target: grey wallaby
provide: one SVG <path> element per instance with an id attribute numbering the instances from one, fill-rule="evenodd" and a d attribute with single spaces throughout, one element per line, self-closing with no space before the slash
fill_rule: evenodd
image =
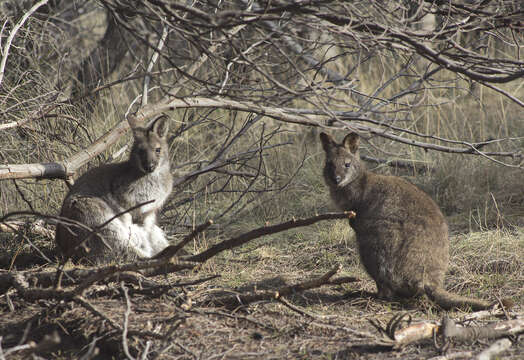
<path id="1" fill-rule="evenodd" d="M 376 283 L 379 297 L 387 299 L 415 297 L 425 294 L 443 309 L 468 306 L 475 310 L 490 308 L 490 303 L 449 293 L 443 288 L 444 278 L 449 263 L 449 240 L 447 223 L 438 206 L 428 195 L 412 184 L 396 176 L 383 176 L 366 170 L 359 156 L 359 136 L 355 133 L 349 133 L 339 145 L 330 135 L 321 132 L 320 137 L 326 156 L 324 175 L 325 181 L 329 188 L 332 199 L 341 210 L 352 210 L 356 212 L 356 217 L 348 221 L 355 232 L 361 260 L 366 270 Z"/>
<path id="2" fill-rule="evenodd" d="M 72 187 L 64 200 L 60 215 L 87 226 L 89 228 L 62 224 L 57 225 L 55 240 L 59 248 L 66 257 L 78 258 L 86 258 L 95 263 L 99 263 L 117 259 L 149 258 L 160 252 L 169 245 L 164 233 L 157 225 L 157 213 L 164 204 L 172 189 L 172 178 L 166 137 L 168 129 L 166 117 L 159 117 L 145 128 L 138 127 L 132 128 L 134 140 L 129 159 L 123 162 L 103 165 L 92 169 L 81 176 Z M 140 204 L 152 200 L 154 201 L 115 218 L 103 227 L 93 236 L 88 228 L 95 229 L 120 213 Z"/>

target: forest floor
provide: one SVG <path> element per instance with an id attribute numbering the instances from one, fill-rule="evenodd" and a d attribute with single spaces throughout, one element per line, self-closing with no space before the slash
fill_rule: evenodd
<path id="1" fill-rule="evenodd" d="M 397 303 L 374 298 L 375 285 L 360 266 L 354 240 L 345 220 L 325 222 L 256 239 L 243 246 L 219 254 L 195 269 L 146 279 L 127 271 L 112 281 L 101 280 L 89 286 L 81 295 L 60 295 L 50 286 L 46 294 L 11 288 L 0 296 L 0 337 L 3 354 L 9 359 L 43 358 L 56 359 L 82 358 L 113 359 L 129 358 L 146 359 L 369 359 L 473 358 L 497 340 L 481 338 L 462 341 L 430 337 L 404 344 L 396 342 L 377 327 L 385 328 L 392 319 L 402 316 L 398 324 L 393 324 L 391 332 L 398 338 L 403 329 L 436 328 L 445 315 L 466 327 L 505 323 L 512 318 L 524 323 L 524 229 L 498 230 L 453 235 L 451 239 L 451 259 L 445 287 L 452 292 L 495 301 L 510 298 L 515 304 L 511 309 L 488 314 L 479 313 L 476 320 L 467 319 L 471 312 L 461 310 L 445 312 L 425 298 Z M 15 263 L 18 272 L 23 270 L 30 289 L 40 288 L 37 279 L 29 274 L 57 270 L 28 249 L 23 249 Z M 524 352 L 524 338 L 511 336 L 512 345 L 499 355 L 506 359 L 521 359 Z M 193 242 L 190 253 L 209 247 L 214 238 L 201 236 Z M 53 250 L 49 239 L 38 246 L 51 257 Z M 286 285 L 302 284 L 288 295 Z M 320 281 L 308 290 L 305 283 L 315 279 Z M 321 277 L 331 269 L 337 272 L 329 279 Z M 5 281 L 12 272 L 1 271 Z M 40 265 L 28 261 L 33 255 Z M 258 300 L 246 295 L 259 294 Z M 15 347 L 26 344 L 26 350 Z"/>

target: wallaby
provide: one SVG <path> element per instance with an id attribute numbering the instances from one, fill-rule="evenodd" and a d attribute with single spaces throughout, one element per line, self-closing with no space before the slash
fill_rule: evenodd
<path id="1" fill-rule="evenodd" d="M 154 201 L 117 217 L 101 228 L 95 236 L 88 236 L 90 231 L 85 228 L 71 225 L 58 224 L 55 239 L 58 246 L 66 257 L 85 258 L 98 264 L 113 259 L 149 258 L 166 248 L 169 244 L 162 230 L 158 227 L 156 217 L 172 189 L 172 180 L 166 136 L 168 128 L 166 117 L 160 117 L 145 128 L 139 127 L 132 128 L 134 140 L 129 159 L 123 162 L 103 165 L 90 170 L 80 177 L 71 188 L 64 200 L 60 216 L 83 224 L 92 229 L 99 227 L 114 216 L 144 202 Z M 84 246 L 78 246 L 87 236 Z"/>
<path id="2" fill-rule="evenodd" d="M 375 281 L 378 291 L 378 297 L 388 299 L 413 297 L 425 294 L 443 309 L 468 306 L 475 310 L 490 308 L 490 303 L 449 293 L 443 288 L 444 278 L 448 266 L 449 256 L 449 243 L 447 223 L 438 206 L 428 195 L 412 184 L 396 176 L 384 176 L 367 171 L 359 156 L 359 136 L 355 133 L 349 133 L 339 145 L 330 135 L 321 132 L 320 137 L 326 156 L 325 168 L 323 174 L 333 200 L 340 209 L 346 211 L 352 210 L 356 212 L 356 217 L 348 221 L 355 232 L 361 260 L 367 272 Z"/>

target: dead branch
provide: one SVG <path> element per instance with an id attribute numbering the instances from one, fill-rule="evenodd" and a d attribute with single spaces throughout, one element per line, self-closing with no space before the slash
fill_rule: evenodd
<path id="1" fill-rule="evenodd" d="M 505 309 L 500 306 L 500 304 L 499 304 L 487 310 L 483 310 L 467 314 L 462 317 L 457 321 L 462 324 L 469 322 L 486 318 L 491 317 L 502 317 L 506 315 Z M 507 308 L 507 307 L 504 303 L 503 305 Z"/>
<path id="2" fill-rule="evenodd" d="M 129 360 L 136 360 L 129 352 L 129 347 L 127 339 L 129 319 L 129 315 L 131 314 L 131 302 L 129 298 L 128 291 L 127 287 L 125 286 L 123 282 L 121 284 L 122 291 L 123 290 L 126 302 L 126 310 L 124 313 L 124 319 L 122 335 L 122 343 L 124 351 L 124 353 Z"/>
<path id="3" fill-rule="evenodd" d="M 385 328 L 376 321 L 370 320 L 371 324 L 382 334 L 389 340 L 392 348 L 398 349 L 410 344 L 416 343 L 423 340 L 428 340 L 437 335 L 442 336 L 445 342 L 454 341 L 472 342 L 481 339 L 500 338 L 500 337 L 516 335 L 524 333 L 524 319 L 520 319 L 501 321 L 484 326 L 479 326 L 463 327 L 459 326 L 452 320 L 446 317 L 442 319 L 440 324 L 429 321 L 425 321 L 414 324 L 411 324 L 411 316 L 407 313 L 399 313 L 390 320 Z M 381 345 L 387 344 L 387 340 L 380 340 Z M 407 322 L 407 326 L 400 328 L 403 322 Z"/>
<path id="4" fill-rule="evenodd" d="M 61 162 L 40 163 L 28 164 L 12 164 L 0 165 L 0 180 L 5 179 L 38 178 L 36 179 L 67 179 L 73 176 L 77 171 L 81 167 L 119 140 L 130 128 L 128 121 L 121 121 L 86 149 L 79 151 L 71 157 Z M 143 107 L 134 115 L 129 115 L 132 117 L 131 122 L 138 126 L 142 124 L 159 113 L 154 111 L 157 107 L 156 103 L 151 112 L 151 105 Z M 203 53 L 198 62 L 194 62 L 186 74 L 192 76 L 203 64 L 208 58 L 207 53 Z M 170 90 L 166 99 L 170 99 L 175 96 L 183 88 L 179 86 Z M 229 35 L 233 35 L 242 29 L 244 26 L 238 26 L 230 31 Z M 218 48 L 213 46 L 209 49 L 209 53 L 213 53 Z M 49 107 L 48 112 L 54 109 L 58 106 L 54 105 Z M 110 25 L 111 25 L 115 19 L 111 20 Z M 111 31 L 112 35 L 116 31 Z M 92 93 L 92 90 L 86 93 Z"/>
<path id="5" fill-rule="evenodd" d="M 18 179 L 22 178 L 53 179 L 67 179 L 73 176 L 79 168 L 104 151 L 110 146 L 120 139 L 129 129 L 129 121 L 121 121 L 115 126 L 98 139 L 87 149 L 82 150 L 78 152 L 70 158 L 60 162 L 25 164 L 21 165 L 15 164 L 0 165 L 0 179 Z M 113 26 L 116 19 L 111 17 L 108 30 L 106 34 L 109 40 L 104 41 L 100 44 L 104 48 L 110 43 L 114 41 L 113 36 L 120 32 Z M 202 65 L 208 58 L 207 53 L 203 53 L 198 62 L 194 62 L 186 74 L 192 76 Z M 152 117 L 159 114 L 149 112 L 147 117 L 131 115 L 133 117 L 132 122 L 138 126 L 142 124 Z M 183 88 L 179 86 L 169 91 L 169 98 L 175 96 Z M 239 26 L 231 30 L 230 35 L 234 35 L 244 27 Z M 48 107 L 47 112 L 54 110 L 58 105 L 53 105 Z M 209 53 L 216 51 L 217 46 L 213 46 L 209 49 Z M 40 111 L 33 120 L 42 116 Z M 87 90 L 87 94 L 97 93 L 96 92 Z M 90 66 L 83 66 L 90 72 Z M 126 42 L 120 41 L 118 43 L 122 45 Z M 126 47 L 121 49 L 126 51 Z M 141 110 L 146 110 L 147 106 Z"/>
<path id="6" fill-rule="evenodd" d="M 472 342 L 481 339 L 494 339 L 509 336 L 519 335 L 519 334 L 524 333 L 524 319 L 517 319 L 501 321 L 484 326 L 479 326 L 463 327 L 459 326 L 452 320 L 446 317 L 441 320 L 442 327 L 440 328 L 439 333 L 444 339 L 449 340 L 465 342 Z"/>
<path id="7" fill-rule="evenodd" d="M 2 57 L 0 61 L 0 89 L 1 87 L 5 71 L 6 64 L 12 42 L 18 31 L 23 25 L 30 16 L 42 6 L 46 4 L 49 0 L 41 0 L 32 6 L 30 10 L 25 13 L 17 24 L 12 29 L 1 52 L 2 53 Z"/>
<path id="8" fill-rule="evenodd" d="M 434 331 L 438 331 L 438 325 L 434 323 L 428 322 L 423 322 L 414 324 L 405 328 L 401 329 L 394 334 L 395 346 L 397 349 L 408 344 L 415 343 L 425 339 L 430 339 L 432 336 Z"/>
<path id="9" fill-rule="evenodd" d="M 11 233 L 15 232 L 26 231 L 30 233 L 30 234 L 43 236 L 49 239 L 54 239 L 54 230 L 49 229 L 37 222 L 10 221 L 8 222 L 4 222 L 0 223 L 0 232 L 4 232 Z"/>
<path id="10" fill-rule="evenodd" d="M 92 285 L 97 282 L 105 280 L 106 281 L 116 274 L 154 268 L 162 268 L 163 273 L 174 272 L 194 268 L 196 264 L 185 262 L 177 262 L 167 259 L 136 262 L 122 265 L 110 265 L 100 268 L 96 268 L 87 270 L 79 269 L 64 272 L 69 276 L 76 275 L 75 279 L 85 279 L 71 290 L 49 288 L 31 287 L 26 277 L 34 277 L 48 284 L 53 284 L 56 279 L 56 272 L 9 272 L 0 274 L 3 290 L 13 286 L 24 299 L 28 301 L 35 301 L 41 299 L 53 299 L 69 301 L 80 295 Z M 84 275 L 79 277 L 80 274 Z"/>
<path id="11" fill-rule="evenodd" d="M 43 339 L 38 343 L 31 341 L 26 344 L 13 347 L 2 351 L 0 346 L 0 359 L 4 360 L 10 355 L 17 353 L 21 354 L 25 358 L 29 358 L 31 354 L 47 351 L 54 349 L 61 341 L 60 336 L 56 332 L 52 332 L 54 333 L 45 335 Z"/>
<path id="12" fill-rule="evenodd" d="M 276 300 L 293 311 L 303 316 L 304 316 L 315 319 L 321 318 L 324 316 L 317 315 L 304 310 L 292 304 L 281 295 L 279 294 L 280 295 L 276 297 Z"/>
<path id="13" fill-rule="evenodd" d="M 95 306 L 81 296 L 76 296 L 73 300 L 78 304 L 97 317 L 101 318 L 102 320 L 107 321 L 108 324 L 115 329 L 121 331 L 123 330 L 118 323 L 106 315 Z"/>
<path id="14" fill-rule="evenodd" d="M 64 270 L 64 274 L 62 282 L 62 286 L 70 286 L 77 283 L 82 279 L 97 279 L 93 282 L 103 282 L 107 283 L 122 279 L 134 283 L 145 282 L 141 279 L 137 279 L 137 275 L 132 273 L 138 271 L 144 276 L 149 277 L 161 274 L 166 274 L 194 268 L 196 264 L 192 263 L 177 261 L 166 262 L 164 258 L 163 260 L 155 260 L 154 263 L 145 262 L 128 264 L 124 267 L 111 265 L 109 267 L 81 269 L 83 268 L 76 268 L 69 270 Z M 52 287 L 56 281 L 56 271 L 30 271 L 19 271 L 15 273 L 30 282 L 36 284 L 41 288 L 45 288 Z M 6 271 L 0 271 L 0 293 L 3 293 L 14 285 L 13 274 Z M 47 299 L 54 298 L 53 291 L 44 292 Z M 158 271 L 148 271 L 149 267 L 153 268 L 158 267 Z M 31 293 L 28 289 L 27 294 Z M 63 297 L 61 294 L 56 296 Z M 147 283 L 144 285 L 152 285 Z M 37 295 L 35 299 L 39 299 Z"/>
<path id="15" fill-rule="evenodd" d="M 370 340 L 370 339 L 374 340 L 378 339 L 376 335 L 370 332 L 364 331 L 360 331 L 348 326 L 336 326 L 319 322 L 313 321 L 314 322 L 309 322 L 310 325 L 326 329 L 334 330 L 335 331 L 339 331 L 353 335 L 363 339 Z"/>
<path id="16" fill-rule="evenodd" d="M 147 67 L 146 71 L 146 75 L 144 78 L 143 86 L 143 90 L 141 102 L 141 106 L 147 105 L 148 101 L 149 84 L 151 80 L 151 76 L 149 75 L 152 71 L 154 66 L 158 59 L 160 51 L 161 52 L 165 42 L 168 35 L 168 28 L 165 24 L 163 27 L 162 34 L 160 38 L 156 48 L 153 53 Z"/>
<path id="17" fill-rule="evenodd" d="M 306 114 L 295 113 L 288 109 L 265 106 L 247 101 L 239 101 L 216 97 L 211 98 L 195 97 L 187 97 L 185 98 L 170 98 L 139 110 L 136 115 L 140 121 L 170 110 L 182 108 L 219 108 L 242 111 L 251 112 L 270 117 L 280 121 L 301 125 L 317 127 L 328 127 L 324 125 L 331 118 L 330 113 L 324 113 L 313 116 Z M 461 148 L 452 147 L 429 143 L 420 142 L 392 134 L 387 130 L 388 126 L 384 129 L 356 124 L 351 123 L 351 126 L 358 130 L 413 146 L 421 147 L 428 150 L 433 150 L 442 152 L 462 154 L 483 154 L 489 156 L 514 157 L 518 158 L 524 155 L 513 152 L 482 152 L 473 144 L 465 142 L 458 142 L 465 147 Z M 376 122 L 363 116 L 353 117 L 353 120 Z M 335 129 L 340 129 L 340 127 L 332 127 Z"/>
<path id="18" fill-rule="evenodd" d="M 132 289 L 131 294 L 140 294 L 145 295 L 149 297 L 158 297 L 166 293 L 174 288 L 181 288 L 189 286 L 197 285 L 220 277 L 220 275 L 212 275 L 203 278 L 199 278 L 194 280 L 164 284 L 158 284 L 142 280 L 138 283 L 129 281 L 129 279 L 124 278 L 120 275 L 118 280 L 121 279 L 127 283 L 134 283 L 141 288 Z"/>
<path id="19" fill-rule="evenodd" d="M 372 163 L 379 164 L 384 164 L 390 167 L 397 168 L 406 169 L 411 171 L 415 171 L 421 174 L 427 171 L 427 166 L 418 166 L 420 167 L 415 166 L 413 162 L 411 162 L 400 160 L 392 160 L 377 158 L 365 155 L 361 155 L 360 158 L 365 161 Z"/>
<path id="20" fill-rule="evenodd" d="M 307 126 L 324 127 L 323 123 L 329 120 L 329 114 L 323 114 L 324 120 L 318 119 L 318 116 L 310 117 L 305 114 L 293 114 L 284 109 L 260 105 L 249 101 L 238 101 L 215 97 L 211 98 L 196 97 L 179 99 L 170 97 L 166 100 L 142 108 L 132 117 L 132 121 L 137 124 L 142 124 L 148 119 L 165 112 L 183 108 L 221 108 L 231 110 L 236 110 L 255 113 L 273 118 L 284 122 Z M 68 159 L 61 162 L 54 162 L 27 164 L 10 164 L 0 165 L 0 179 L 20 179 L 24 178 L 53 179 L 66 179 L 75 174 L 78 169 L 115 142 L 130 128 L 126 121 L 122 121 L 100 138 L 87 149 L 80 151 Z M 392 140 L 408 145 L 441 152 L 468 155 L 479 155 L 487 157 L 491 160 L 498 162 L 493 157 L 502 157 L 521 158 L 524 154 L 516 152 L 484 152 L 479 150 L 475 144 L 460 142 L 465 147 L 454 147 L 418 141 L 392 134 L 386 129 L 351 123 L 350 128 Z M 366 121 L 365 116 L 353 119 Z M 332 127 L 337 130 L 341 127 Z"/>
<path id="21" fill-rule="evenodd" d="M 378 321 L 374 319 L 370 319 L 370 323 L 386 338 L 381 340 L 379 344 L 384 345 L 389 343 L 392 348 L 399 349 L 409 344 L 415 343 L 425 339 L 431 339 L 435 331 L 437 331 L 439 327 L 437 323 L 426 321 L 414 324 L 411 324 L 412 321 L 410 313 L 399 313 L 393 316 L 385 327 Z M 403 322 L 407 322 L 407 326 L 400 328 Z"/>
<path id="22" fill-rule="evenodd" d="M 100 268 L 88 269 L 75 269 L 63 272 L 65 276 L 73 281 L 83 279 L 81 283 L 71 290 L 41 288 L 44 286 L 49 286 L 63 277 L 56 274 L 60 274 L 60 269 L 56 272 L 32 272 L 0 273 L 0 290 L 4 291 L 13 286 L 19 291 L 22 297 L 29 301 L 34 301 L 40 299 L 58 299 L 69 300 L 81 294 L 94 283 L 102 281 L 110 281 L 118 274 L 129 272 L 140 272 L 145 276 L 154 276 L 194 268 L 196 263 L 204 262 L 210 258 L 225 250 L 240 246 L 256 238 L 298 227 L 310 225 L 322 220 L 351 218 L 357 215 L 353 212 L 345 212 L 341 213 L 329 213 L 303 219 L 293 219 L 287 222 L 271 226 L 265 226 L 222 242 L 197 255 L 191 256 L 182 261 L 175 260 L 172 256 L 164 256 L 160 258 L 119 265 L 108 265 Z M 201 231 L 211 225 L 209 221 L 201 225 L 185 238 L 182 243 L 186 242 Z M 26 277 L 35 278 L 40 287 L 29 287 Z M 341 280 L 341 283 L 355 281 L 353 277 Z M 172 252 L 178 245 L 173 248 L 169 248 L 168 253 Z"/>
<path id="23" fill-rule="evenodd" d="M 100 351 L 98 347 L 96 347 L 96 344 L 98 339 L 96 338 L 89 344 L 88 351 L 78 360 L 90 360 L 94 358 L 98 355 Z"/>
<path id="24" fill-rule="evenodd" d="M 81 296 L 77 296 L 71 300 L 80 305 L 88 311 L 97 317 L 103 320 L 108 322 L 110 326 L 114 328 L 116 332 L 122 333 L 123 329 L 118 323 L 106 315 L 95 306 Z M 156 339 L 163 339 L 164 337 L 160 334 L 154 333 L 156 332 L 141 330 L 143 331 L 133 330 L 128 330 L 128 335 L 133 336 L 135 335 L 145 337 L 150 337 Z"/>
<path id="25" fill-rule="evenodd" d="M 223 251 L 231 249 L 242 245 L 254 239 L 267 235 L 276 233 L 298 227 L 307 226 L 323 220 L 338 219 L 350 219 L 356 216 L 355 212 L 349 211 L 348 212 L 336 213 L 328 213 L 303 219 L 293 219 L 284 223 L 270 226 L 265 226 L 255 229 L 231 239 L 223 241 L 199 254 L 187 258 L 186 261 L 199 262 L 203 262 Z"/>
<path id="26" fill-rule="evenodd" d="M 503 69 L 497 69 L 493 68 L 485 69 L 481 66 L 477 68 L 472 66 L 467 66 L 463 63 L 453 58 L 444 52 L 435 50 L 416 37 L 416 34 L 404 31 L 382 24 L 370 22 L 359 22 L 352 18 L 338 14 L 317 12 L 313 15 L 339 26 L 349 25 L 353 31 L 360 31 L 382 36 L 386 42 L 399 42 L 410 47 L 420 55 L 435 63 L 455 72 L 460 73 L 474 80 L 490 83 L 505 83 L 524 76 L 524 71 L 521 66 L 509 66 Z"/>
<path id="27" fill-rule="evenodd" d="M 149 350 L 151 346 L 152 343 L 151 340 L 148 340 L 146 343 L 146 345 L 140 357 L 140 360 L 147 360 L 147 355 L 149 354 Z"/>
<path id="28" fill-rule="evenodd" d="M 320 277 L 294 285 L 282 287 L 275 290 L 259 291 L 254 293 L 240 294 L 213 299 L 210 300 L 216 304 L 228 307 L 228 308 L 247 305 L 254 302 L 276 300 L 283 296 L 288 296 L 298 292 L 302 292 L 313 288 L 317 288 L 326 285 L 330 285 L 330 279 L 341 269 L 339 264 Z M 357 281 L 354 279 L 348 279 L 348 282 Z"/>

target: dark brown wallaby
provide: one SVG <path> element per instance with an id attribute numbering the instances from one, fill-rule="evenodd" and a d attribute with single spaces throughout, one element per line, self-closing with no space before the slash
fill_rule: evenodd
<path id="1" fill-rule="evenodd" d="M 132 128 L 134 140 L 129 159 L 123 162 L 103 165 L 88 171 L 77 180 L 65 198 L 61 210 L 61 216 L 86 225 L 88 228 L 58 224 L 55 239 L 59 248 L 66 257 L 86 258 L 96 263 L 106 262 L 120 258 L 151 258 L 169 245 L 163 231 L 157 226 L 156 215 L 167 199 L 172 189 L 172 178 L 166 137 L 168 126 L 166 117 L 160 117 L 145 128 L 139 127 Z M 100 226 L 118 214 L 149 201 L 153 201 L 117 217 L 104 226 L 95 236 L 90 235 L 89 228 L 94 229 Z M 82 247 L 77 246 L 83 239 L 87 239 Z M 83 249 L 89 249 L 88 253 Z"/>
<path id="2" fill-rule="evenodd" d="M 438 206 L 429 196 L 412 184 L 396 176 L 384 176 L 367 171 L 360 159 L 358 150 L 359 136 L 354 133 L 348 134 L 340 145 L 329 135 L 321 132 L 320 137 L 326 156 L 324 175 L 325 181 L 329 188 L 332 199 L 342 211 L 356 211 L 356 217 L 348 221 L 355 232 L 361 260 L 366 270 L 376 283 L 379 297 L 387 299 L 413 297 L 425 294 L 443 309 L 450 309 L 456 307 L 470 307 L 474 310 L 489 308 L 490 303 L 449 293 L 443 288 L 444 278 L 448 266 L 449 256 L 448 226 Z"/>

